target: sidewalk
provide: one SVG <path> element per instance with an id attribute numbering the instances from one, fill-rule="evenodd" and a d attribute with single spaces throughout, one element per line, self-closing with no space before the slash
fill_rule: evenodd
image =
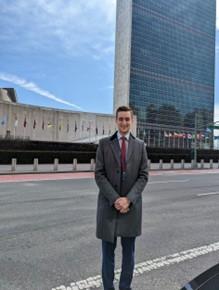
<path id="1" fill-rule="evenodd" d="M 1 175 L 6 174 L 18 174 L 25 173 L 27 174 L 32 173 L 30 174 L 39 173 L 56 173 L 73 172 L 92 172 L 91 168 L 91 164 L 77 164 L 77 170 L 73 170 L 73 164 L 59 164 L 57 170 L 54 170 L 54 164 L 39 164 L 38 167 L 38 171 L 34 171 L 33 168 L 33 164 L 25 165 L 18 165 L 20 164 L 16 165 L 16 171 L 12 171 L 11 166 L 12 165 L 0 165 L 0 173 Z M 159 163 L 151 163 L 151 169 L 149 170 L 162 170 L 182 170 L 181 165 L 181 163 L 175 163 L 174 165 L 174 169 L 171 169 L 171 167 L 169 163 L 164 163 L 163 165 L 163 169 L 159 169 Z M 193 170 L 191 167 L 191 163 L 185 163 L 184 166 L 184 170 Z M 205 163 L 204 165 L 204 169 L 210 169 L 210 165 L 209 163 Z M 218 169 L 218 163 L 213 163 L 213 169 Z M 200 162 L 197 169 L 204 170 L 201 167 Z"/>

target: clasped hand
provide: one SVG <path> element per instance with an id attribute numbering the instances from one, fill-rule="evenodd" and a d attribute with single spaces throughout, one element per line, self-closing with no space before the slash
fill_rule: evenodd
<path id="1" fill-rule="evenodd" d="M 114 204 L 115 208 L 119 211 L 121 212 L 119 213 L 127 213 L 129 210 L 130 201 L 129 200 L 127 197 L 121 197 L 117 199 Z"/>

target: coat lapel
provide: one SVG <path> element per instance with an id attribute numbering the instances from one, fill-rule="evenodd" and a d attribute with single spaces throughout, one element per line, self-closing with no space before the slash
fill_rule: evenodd
<path id="1" fill-rule="evenodd" d="M 121 152 L 118 139 L 117 136 L 117 130 L 110 138 L 110 145 L 116 160 L 117 160 L 119 167 L 120 165 L 120 156 Z M 129 141 L 128 146 L 127 158 L 126 163 L 128 163 L 131 158 L 132 154 L 133 154 L 134 148 L 135 137 L 130 133 Z"/>
<path id="2" fill-rule="evenodd" d="M 128 146 L 127 158 L 126 163 L 128 163 L 131 158 L 132 154 L 133 154 L 134 148 L 135 137 L 130 133 L 129 141 Z"/>
<path id="3" fill-rule="evenodd" d="M 110 139 L 111 143 L 110 141 L 110 146 L 113 152 L 115 158 L 118 163 L 119 167 L 120 165 L 120 149 L 119 142 L 117 138 L 117 130 L 111 137 Z"/>

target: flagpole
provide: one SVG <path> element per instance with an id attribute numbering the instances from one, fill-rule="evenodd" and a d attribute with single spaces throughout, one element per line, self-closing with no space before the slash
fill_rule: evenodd
<path id="1" fill-rule="evenodd" d="M 150 146 L 150 129 L 147 131 L 149 132 L 148 135 L 148 146 Z"/>
<path id="2" fill-rule="evenodd" d="M 195 113 L 195 132 L 194 147 L 194 165 L 196 169 L 197 166 L 197 113 Z"/>
<path id="3" fill-rule="evenodd" d="M 145 127 L 143 130 L 143 140 L 145 143 L 145 136 L 146 132 L 145 131 Z"/>
<path id="4" fill-rule="evenodd" d="M 91 124 L 89 120 L 89 144 L 90 142 L 91 132 L 91 128 L 90 124 Z"/>
<path id="5" fill-rule="evenodd" d="M 159 127 L 158 136 L 158 147 L 160 147 L 160 138 L 161 132 Z"/>
<path id="6" fill-rule="evenodd" d="M 35 138 L 35 128 L 33 128 L 32 131 L 32 138 L 30 139 L 34 140 Z M 34 124 L 33 125 L 34 127 Z"/>
<path id="7" fill-rule="evenodd" d="M 157 134 L 154 134 L 154 142 L 153 146 L 155 147 L 156 143 L 156 136 L 155 135 Z M 154 131 L 155 131 L 155 130 L 154 129 Z"/>

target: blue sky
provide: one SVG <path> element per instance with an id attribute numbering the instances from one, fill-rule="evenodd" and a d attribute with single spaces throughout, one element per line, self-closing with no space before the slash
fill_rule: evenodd
<path id="1" fill-rule="evenodd" d="M 113 107 L 113 84 L 114 62 L 115 20 L 116 0 L 79 0 L 75 1 L 69 0 L 55 0 L 51 1 L 45 0 L 2 0 L 0 6 L 0 25 L 1 29 L 0 38 L 0 53 L 1 57 L 0 76 L 0 87 L 15 87 L 17 91 L 19 102 L 29 104 L 72 110 L 80 110 L 94 112 L 112 113 Z M 216 62 L 215 110 L 216 118 L 219 121 L 219 83 L 217 79 L 219 72 L 219 19 L 217 25 Z M 219 17 L 219 5 L 216 13 Z"/>

